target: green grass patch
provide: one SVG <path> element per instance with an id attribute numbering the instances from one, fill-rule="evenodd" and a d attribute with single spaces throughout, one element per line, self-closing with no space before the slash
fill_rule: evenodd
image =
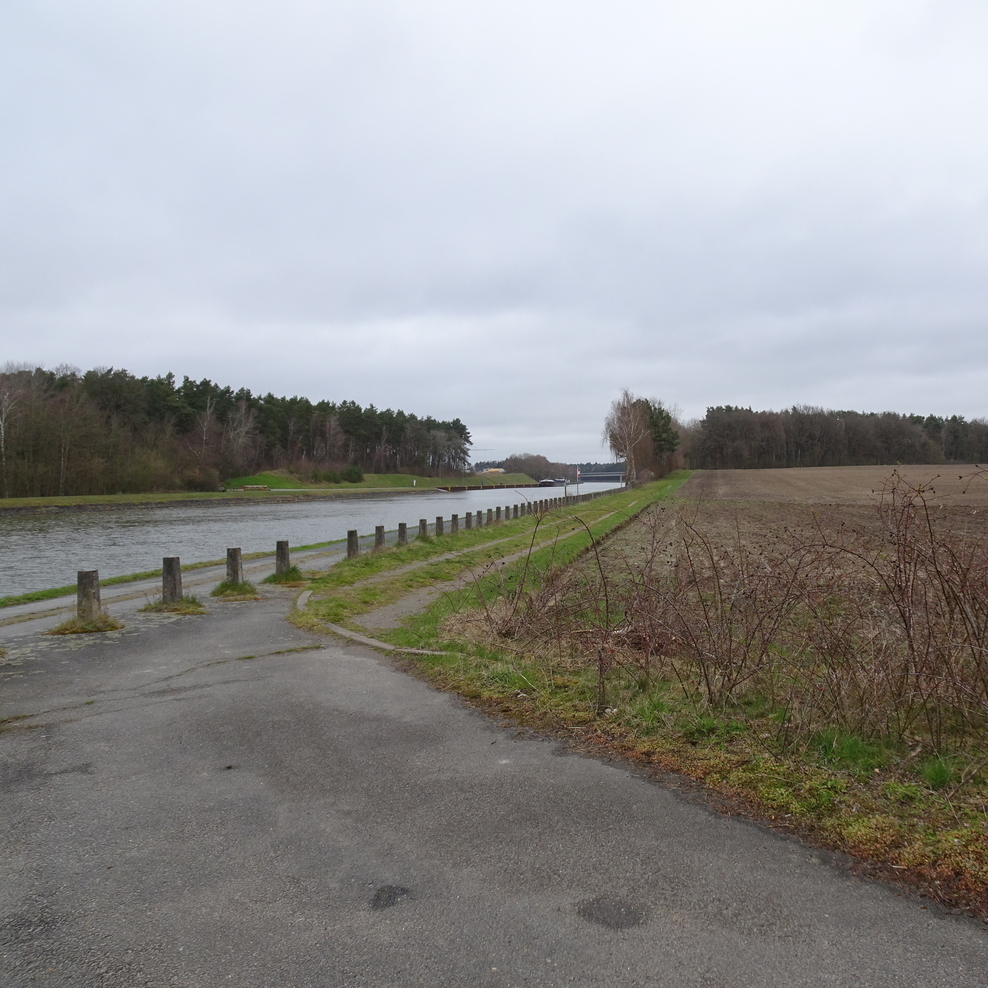
<path id="1" fill-rule="evenodd" d="M 951 786 L 958 778 L 957 770 L 951 759 L 943 756 L 933 756 L 921 762 L 918 768 L 921 777 L 932 790 L 942 790 Z"/>
<path id="2" fill-rule="evenodd" d="M 284 489 L 295 489 L 313 485 L 293 476 L 286 471 L 274 471 L 254 475 L 232 478 L 224 482 L 224 487 L 228 488 L 263 485 L 273 490 Z"/>
<path id="3" fill-rule="evenodd" d="M 856 735 L 832 729 L 828 729 L 817 734 L 811 742 L 811 748 L 815 750 L 821 762 L 846 771 L 860 778 L 881 770 L 887 766 L 894 758 L 894 752 L 882 744 L 864 739 Z"/>
<path id="4" fill-rule="evenodd" d="M 293 564 L 282 574 L 274 573 L 264 578 L 261 582 L 269 584 L 273 584 L 301 586 L 305 582 L 305 578 L 298 566 Z"/>
<path id="5" fill-rule="evenodd" d="M 265 485 L 273 491 L 294 489 L 300 490 L 397 489 L 415 489 L 426 490 L 450 486 L 485 486 L 493 488 L 534 484 L 533 480 L 525 474 L 499 475 L 497 481 L 492 483 L 491 478 L 470 475 L 455 477 L 423 477 L 411 474 L 381 474 L 356 472 L 350 475 L 355 479 L 348 480 L 346 471 L 315 471 L 314 475 L 298 476 L 282 470 L 228 479 L 223 486 L 229 489 L 250 486 Z"/>
<path id="6" fill-rule="evenodd" d="M 0 608 L 64 597 L 77 592 L 77 586 L 74 584 L 56 588 L 29 592 L 24 594 L 7 596 L 0 598 Z"/>

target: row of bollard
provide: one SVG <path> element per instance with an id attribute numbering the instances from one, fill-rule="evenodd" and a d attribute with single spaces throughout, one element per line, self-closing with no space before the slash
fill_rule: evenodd
<path id="1" fill-rule="evenodd" d="M 77 573 L 77 615 L 80 621 L 87 622 L 93 620 L 102 611 L 98 570 L 82 570 Z M 167 603 L 177 603 L 183 599 L 182 578 L 180 556 L 162 558 L 162 602 Z M 242 552 L 240 547 L 227 549 L 225 583 L 239 584 L 244 582 Z M 289 540 L 279 540 L 276 544 L 276 555 L 275 574 L 282 575 L 290 569 Z"/>
<path id="2" fill-rule="evenodd" d="M 486 524 L 489 525 L 530 515 L 543 514 L 556 508 L 567 506 L 593 499 L 609 492 L 595 492 L 591 494 L 565 496 L 506 506 L 500 507 L 486 509 Z M 465 531 L 480 528 L 485 524 L 483 511 L 478 510 L 475 514 L 468 512 L 463 518 Z M 347 532 L 347 558 L 352 559 L 360 554 L 358 530 L 354 529 Z M 385 547 L 385 527 L 380 525 L 375 527 L 374 551 Z M 399 523 L 397 533 L 397 546 L 405 546 L 408 541 L 408 527 L 406 523 Z M 444 516 L 436 516 L 434 534 L 439 537 L 447 533 Z M 449 519 L 449 534 L 458 534 L 460 527 L 460 516 L 454 513 Z M 418 538 L 423 539 L 429 537 L 429 524 L 427 519 L 419 519 Z"/>
<path id="3" fill-rule="evenodd" d="M 91 621 L 102 611 L 98 570 L 80 570 L 77 579 L 77 613 L 80 621 Z M 503 519 L 507 520 L 544 513 L 552 509 L 578 503 L 601 496 L 602 492 L 548 499 L 504 506 Z M 183 599 L 180 557 L 164 557 L 162 569 L 162 600 L 166 603 L 175 603 Z M 227 548 L 226 583 L 238 584 L 244 582 L 241 548 Z M 275 574 L 282 575 L 290 569 L 289 541 L 283 540 L 276 543 Z M 359 538 L 357 530 L 349 530 L 347 534 L 347 558 L 354 558 L 359 555 Z M 467 513 L 464 517 L 464 529 L 481 528 L 485 524 L 483 511 L 478 510 L 475 514 Z M 486 525 L 502 522 L 502 506 L 486 509 Z M 375 528 L 374 550 L 384 549 L 385 544 L 385 527 L 381 525 Z M 408 540 L 407 523 L 399 523 L 396 543 L 400 546 L 406 545 Z M 423 539 L 429 537 L 429 525 L 427 519 L 419 519 L 418 538 Z M 445 535 L 445 519 L 437 515 L 435 522 L 435 535 Z M 458 534 L 460 515 L 453 514 L 450 519 L 450 534 Z"/>

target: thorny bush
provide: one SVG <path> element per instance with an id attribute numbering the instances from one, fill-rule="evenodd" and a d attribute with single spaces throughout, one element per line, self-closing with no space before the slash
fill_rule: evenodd
<path id="1" fill-rule="evenodd" d="M 606 678 L 617 669 L 643 679 L 675 680 L 698 705 L 717 710 L 737 709 L 754 697 L 777 713 L 780 736 L 809 738 L 823 730 L 843 730 L 859 736 L 921 743 L 934 749 L 988 746 L 988 555 L 984 534 L 953 531 L 944 521 L 932 485 L 912 487 L 895 472 L 876 495 L 875 524 L 858 531 L 816 523 L 809 531 L 777 533 L 754 547 L 739 524 L 729 540 L 704 531 L 699 509 L 684 507 L 674 522 L 672 541 L 656 510 L 644 523 L 650 545 L 622 566 L 595 545 L 583 564 L 547 575 L 538 591 L 515 592 L 503 607 L 489 610 L 491 635 L 554 662 L 583 663 L 597 671 L 597 712 L 603 707 Z M 970 480 L 985 481 L 981 469 Z"/>

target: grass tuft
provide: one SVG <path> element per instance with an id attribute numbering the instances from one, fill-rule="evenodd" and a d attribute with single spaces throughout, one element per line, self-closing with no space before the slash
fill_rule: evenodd
<path id="1" fill-rule="evenodd" d="M 175 613 L 185 615 L 200 615 L 209 613 L 199 599 L 192 595 L 185 595 L 180 600 L 173 602 L 167 602 L 160 600 L 150 603 L 141 608 L 140 611 L 154 613 Z"/>
<path id="2" fill-rule="evenodd" d="M 119 630 L 125 625 L 101 611 L 91 621 L 81 621 L 78 617 L 70 619 L 44 633 L 51 635 L 62 635 L 95 633 Z"/>
<path id="3" fill-rule="evenodd" d="M 237 583 L 223 581 L 211 592 L 211 596 L 230 601 L 255 600 L 260 599 L 257 589 L 251 581 L 244 581 Z"/>
<path id="4" fill-rule="evenodd" d="M 261 582 L 268 584 L 275 584 L 295 586 L 301 586 L 306 582 L 303 574 L 297 565 L 292 565 L 282 574 L 274 573 L 264 578 Z"/>

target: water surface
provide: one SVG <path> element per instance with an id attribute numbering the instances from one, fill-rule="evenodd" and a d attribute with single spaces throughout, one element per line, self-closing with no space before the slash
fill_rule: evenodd
<path id="1" fill-rule="evenodd" d="M 74 511 L 55 514 L 0 517 L 0 597 L 74 583 L 79 569 L 98 569 L 102 578 L 160 568 L 163 556 L 178 556 L 186 563 L 224 558 L 227 547 L 240 547 L 244 553 L 274 550 L 277 541 L 286 539 L 294 546 L 344 540 L 349 529 L 357 529 L 362 535 L 372 533 L 378 524 L 393 531 L 401 521 L 408 524 L 410 538 L 416 533 L 420 517 L 432 523 L 440 515 L 447 519 L 454 513 L 462 517 L 467 513 L 563 495 L 565 489 L 501 488 L 445 494 L 437 492 L 275 503 L 256 501 L 183 504 L 91 512 Z M 580 494 L 611 489 L 620 485 L 595 483 L 580 485 Z"/>

